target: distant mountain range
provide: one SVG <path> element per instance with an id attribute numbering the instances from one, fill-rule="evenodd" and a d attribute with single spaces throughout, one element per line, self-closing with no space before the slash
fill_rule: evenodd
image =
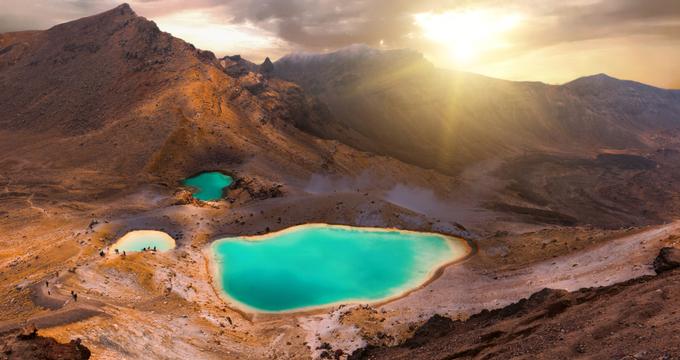
<path id="1" fill-rule="evenodd" d="M 406 50 L 382 51 L 359 45 L 324 54 L 293 54 L 285 56 L 275 63 L 274 75 L 299 84 L 309 93 L 328 105 L 335 121 L 356 131 L 365 137 L 348 139 L 325 128 L 324 124 L 308 124 L 308 128 L 316 134 L 341 140 L 359 148 L 393 156 L 407 162 L 449 173 L 455 173 L 466 165 L 484 159 L 509 156 L 534 151 L 585 154 L 594 153 L 603 148 L 619 149 L 646 148 L 650 145 L 647 135 L 651 132 L 680 128 L 680 91 L 661 89 L 630 81 L 618 80 L 602 74 L 581 78 L 560 86 L 531 82 L 515 82 L 495 79 L 473 74 L 435 68 L 417 52 Z"/>

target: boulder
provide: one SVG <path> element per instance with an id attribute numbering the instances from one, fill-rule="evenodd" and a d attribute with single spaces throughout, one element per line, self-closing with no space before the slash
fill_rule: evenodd
<path id="1" fill-rule="evenodd" d="M 256 95 L 265 89 L 266 83 L 262 74 L 250 72 L 246 75 L 240 77 L 240 85 L 251 93 Z"/>
<path id="2" fill-rule="evenodd" d="M 680 249 L 671 247 L 665 247 L 660 250 L 659 254 L 654 261 L 653 266 L 656 273 L 659 274 L 680 267 Z"/>

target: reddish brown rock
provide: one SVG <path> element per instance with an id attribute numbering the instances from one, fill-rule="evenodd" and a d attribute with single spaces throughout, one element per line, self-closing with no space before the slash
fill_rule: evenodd
<path id="1" fill-rule="evenodd" d="M 387 359 L 391 360 L 444 359 L 566 359 L 586 356 L 590 358 L 615 358 L 676 359 L 680 351 L 680 313 L 676 311 L 680 302 L 680 271 L 668 271 L 658 276 L 647 276 L 604 287 L 583 289 L 572 292 L 561 290 L 544 289 L 517 303 L 492 311 L 484 310 L 465 321 L 455 320 L 436 315 L 417 329 L 412 337 L 395 347 L 371 346 L 355 351 L 349 359 Z M 665 266 L 677 266 L 677 249 L 664 248 L 656 262 Z"/>
<path id="2" fill-rule="evenodd" d="M 19 330 L 0 333 L 0 359 L 6 360 L 20 359 L 43 360 L 82 360 L 89 359 L 91 355 L 90 350 L 82 344 L 80 339 L 72 340 L 66 344 L 57 342 L 54 338 L 40 336 L 37 329 L 34 325 L 30 324 Z"/>
<path id="3" fill-rule="evenodd" d="M 680 267 L 680 249 L 676 248 L 669 247 L 665 247 L 660 250 L 658 257 L 654 261 L 653 265 L 656 273 L 659 274 Z"/>

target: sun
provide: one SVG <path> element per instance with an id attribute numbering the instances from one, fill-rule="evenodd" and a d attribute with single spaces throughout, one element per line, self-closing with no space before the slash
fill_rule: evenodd
<path id="1" fill-rule="evenodd" d="M 508 47 L 512 45 L 504 37 L 508 32 L 518 26 L 522 19 L 521 15 L 515 13 L 503 14 L 489 10 L 475 9 L 471 10 L 453 11 L 441 13 L 420 13 L 415 15 L 415 24 L 420 27 L 425 38 L 446 47 L 452 59 L 458 64 L 468 64 L 476 60 L 484 53 L 496 49 Z"/>

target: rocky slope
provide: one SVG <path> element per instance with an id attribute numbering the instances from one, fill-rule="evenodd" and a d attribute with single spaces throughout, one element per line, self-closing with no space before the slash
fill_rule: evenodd
<path id="1" fill-rule="evenodd" d="M 301 174 L 315 161 L 321 163 L 335 151 L 335 147 L 320 148 L 313 137 L 287 125 L 304 120 L 312 122 L 325 114 L 323 107 L 306 96 L 298 86 L 278 79 L 269 79 L 253 67 L 243 67 L 239 60 L 217 59 L 210 51 L 203 51 L 158 29 L 154 23 L 136 15 L 128 5 L 122 5 L 105 13 L 59 25 L 45 31 L 0 34 L 0 104 L 4 105 L 0 119 L 0 149 L 3 153 L 3 167 L 10 174 L 19 159 L 43 164 L 49 158 L 49 168 L 84 168 L 99 173 L 120 174 L 129 178 L 151 175 L 173 181 L 207 166 L 235 165 L 251 160 L 256 153 L 273 162 L 290 163 Z M 301 152 L 306 159 L 293 161 L 284 153 Z"/>
<path id="2" fill-rule="evenodd" d="M 370 347 L 354 352 L 352 359 L 556 359 L 583 358 L 602 359 L 606 358 L 627 359 L 677 359 L 680 355 L 680 337 L 678 330 L 680 315 L 677 311 L 680 280 L 678 249 L 665 248 L 654 263 L 659 275 L 642 277 L 606 287 L 582 289 L 575 292 L 546 289 L 516 303 L 497 310 L 481 312 L 464 321 L 456 321 L 440 316 L 434 316 L 415 332 L 414 336 L 397 347 Z"/>
<path id="3" fill-rule="evenodd" d="M 677 176 L 677 135 L 680 128 L 680 91 L 661 89 L 630 81 L 617 80 L 603 74 L 581 78 L 561 86 L 548 85 L 535 82 L 512 82 L 466 73 L 437 69 L 416 52 L 405 50 L 380 51 L 363 46 L 355 46 L 327 54 L 294 54 L 286 56 L 275 63 L 274 75 L 298 83 L 309 93 L 315 95 L 328 105 L 331 115 L 326 123 L 302 123 L 302 128 L 321 136 L 335 139 L 358 148 L 392 156 L 407 162 L 464 178 L 473 178 L 466 193 L 474 192 L 477 184 L 492 190 L 495 184 L 503 184 L 483 196 L 476 196 L 480 207 L 517 216 L 528 222 L 565 225 L 584 224 L 612 228 L 630 225 L 656 224 L 674 219 L 679 214 L 675 182 L 670 180 Z M 336 131 L 337 124 L 349 127 L 361 135 L 350 137 Z"/>

